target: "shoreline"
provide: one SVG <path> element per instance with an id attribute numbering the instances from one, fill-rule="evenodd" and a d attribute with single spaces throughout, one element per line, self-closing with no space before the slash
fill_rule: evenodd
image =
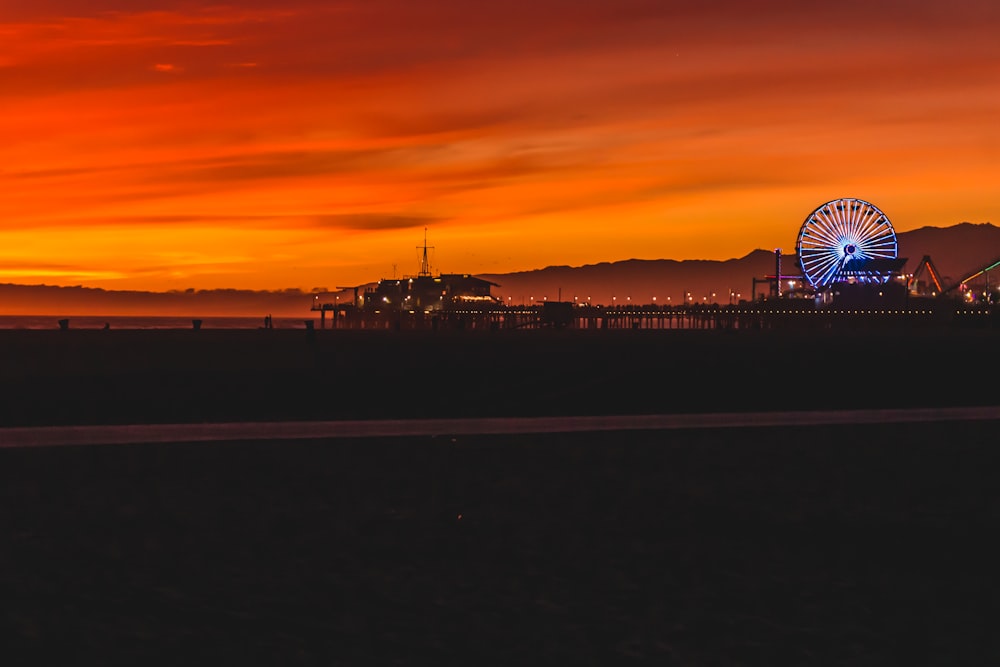
<path id="1" fill-rule="evenodd" d="M 706 413 L 558 417 L 504 418 L 392 419 L 355 421 L 261 422 L 144 424 L 81 426 L 0 427 L 0 449 L 16 448 L 169 443 L 255 441 L 333 440 L 454 436 L 537 436 L 543 434 L 618 432 L 625 438 L 632 431 L 661 432 L 665 431 L 739 429 L 741 435 L 753 434 L 753 429 L 800 427 L 851 426 L 861 428 L 874 425 L 951 422 L 969 424 L 973 422 L 1000 422 L 1000 406 L 983 407 L 806 411 L 794 412 Z"/>

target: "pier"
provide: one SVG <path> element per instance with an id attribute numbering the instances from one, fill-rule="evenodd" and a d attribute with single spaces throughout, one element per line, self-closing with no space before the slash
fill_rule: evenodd
<path id="1" fill-rule="evenodd" d="M 345 305 L 315 304 L 311 310 L 320 314 L 319 329 L 428 330 L 475 330 L 569 328 L 586 330 L 625 329 L 660 330 L 771 329 L 898 328 L 953 326 L 964 327 L 995 327 L 1000 325 L 1000 309 L 994 305 L 968 305 L 949 302 L 923 304 L 913 307 L 873 307 L 815 308 L 808 302 L 779 301 L 755 304 L 678 306 L 636 305 L 607 307 L 558 302 L 527 306 L 496 306 L 428 311 L 414 310 L 368 310 Z"/>

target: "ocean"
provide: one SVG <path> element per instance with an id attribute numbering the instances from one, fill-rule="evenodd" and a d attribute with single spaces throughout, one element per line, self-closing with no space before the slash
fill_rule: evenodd
<path id="1" fill-rule="evenodd" d="M 50 315 L 0 315 L 0 329 L 28 329 L 32 330 L 59 329 L 61 320 L 67 320 L 69 329 L 191 329 L 195 327 L 195 320 L 201 320 L 200 329 L 255 329 L 264 327 L 265 322 L 263 317 L 203 317 L 139 316 L 72 316 Z M 290 328 L 305 329 L 308 317 L 296 318 L 283 318 L 275 317 L 271 319 L 272 327 L 286 329 Z"/>

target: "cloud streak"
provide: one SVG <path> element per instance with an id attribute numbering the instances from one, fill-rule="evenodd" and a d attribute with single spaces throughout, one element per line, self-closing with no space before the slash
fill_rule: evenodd
<path id="1" fill-rule="evenodd" d="M 883 207 L 900 229 L 997 219 L 994 157 L 1000 146 L 1000 43 L 992 36 L 1000 15 L 990 3 L 960 0 L 947 5 L 851 1 L 817 8 L 791 3 L 536 0 L 490 5 L 453 0 L 421 4 L 402 0 L 249 2 L 227 7 L 197 3 L 42 0 L 9 11 L 0 27 L 0 100 L 6 119 L 0 130 L 0 261 L 79 266 L 107 288 L 272 288 L 336 283 L 359 284 L 385 274 L 384 266 L 407 265 L 425 227 L 463 272 L 524 270 L 552 264 L 578 265 L 638 257 L 727 259 L 757 247 L 788 246 L 805 214 L 824 200 L 860 195 Z M 200 259 L 174 277 L 159 268 L 196 246 Z M 34 238 L 59 233 L 58 247 Z"/>

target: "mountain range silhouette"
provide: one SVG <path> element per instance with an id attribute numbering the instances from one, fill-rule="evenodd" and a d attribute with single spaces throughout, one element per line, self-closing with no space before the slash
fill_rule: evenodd
<path id="1" fill-rule="evenodd" d="M 596 304 L 649 304 L 655 296 L 658 304 L 682 304 L 687 293 L 690 302 L 729 303 L 732 292 L 732 302 L 750 299 L 753 281 L 776 273 L 775 250 L 756 249 L 743 257 L 721 261 L 705 260 L 629 260 L 576 267 L 554 266 L 532 271 L 503 274 L 483 274 L 478 276 L 498 284 L 494 293 L 517 303 L 544 300 L 588 300 Z M 898 257 L 907 259 L 904 270 L 913 272 L 924 256 L 929 256 L 947 285 L 972 273 L 1000 257 L 1000 228 L 989 224 L 963 223 L 949 227 L 925 227 L 897 234 Z M 800 275 L 797 259 L 793 251 L 781 256 L 781 275 Z M 766 285 L 758 285 L 758 293 L 768 290 Z"/>
<path id="2" fill-rule="evenodd" d="M 714 260 L 634 259 L 580 266 L 551 266 L 535 270 L 500 274 L 474 274 L 495 284 L 492 293 L 514 304 L 557 300 L 609 305 L 644 304 L 678 305 L 689 294 L 691 302 L 729 303 L 749 299 L 755 280 L 775 273 L 775 250 L 756 249 L 743 257 L 720 261 Z M 122 291 L 75 286 L 0 284 L 0 315 L 71 315 L 78 314 L 162 316 L 225 316 L 244 317 L 265 316 L 311 318 L 312 293 L 295 289 L 260 291 L 228 289 L 175 291 L 167 292 Z M 990 223 L 977 224 L 965 222 L 949 227 L 925 227 L 897 234 L 898 257 L 906 258 L 905 270 L 913 273 L 924 256 L 929 256 L 948 285 L 1000 258 L 1000 229 Z M 798 275 L 800 271 L 792 251 L 781 256 L 781 275 Z M 346 290 L 340 293 L 341 302 L 350 302 L 353 294 Z M 765 285 L 757 285 L 758 293 L 767 290 Z M 372 285 L 380 278 L 373 276 Z"/>

